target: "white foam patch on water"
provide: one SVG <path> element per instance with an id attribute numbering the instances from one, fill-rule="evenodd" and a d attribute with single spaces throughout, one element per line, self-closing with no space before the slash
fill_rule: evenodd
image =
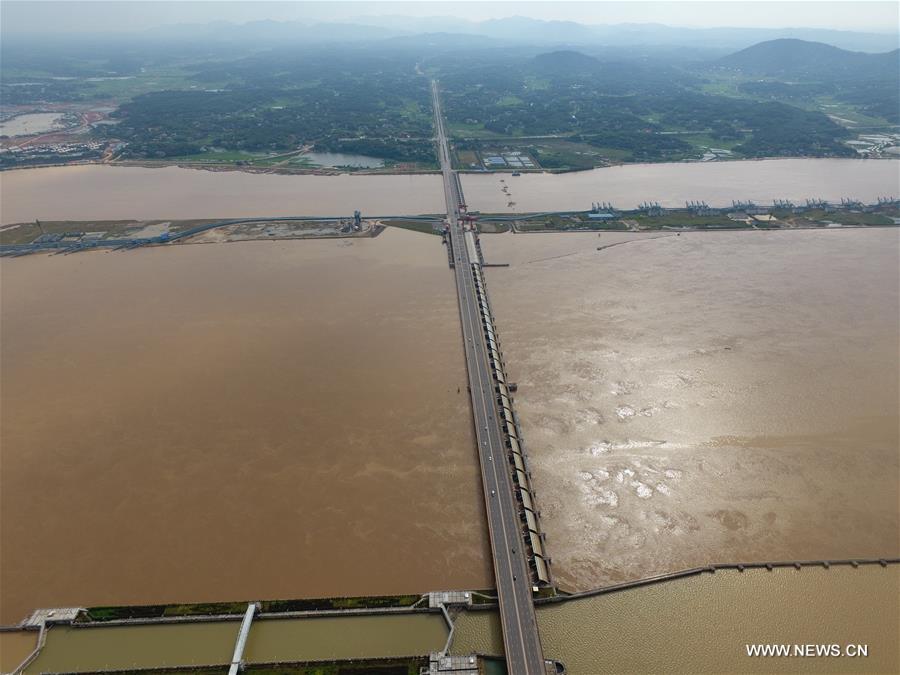
<path id="1" fill-rule="evenodd" d="M 599 489 L 598 498 L 599 503 L 605 504 L 615 508 L 618 506 L 618 495 L 614 491 L 607 489 Z"/>
<path id="2" fill-rule="evenodd" d="M 647 499 L 651 498 L 653 494 L 653 490 L 648 486 L 642 482 L 638 481 L 632 481 L 631 485 L 635 490 L 638 497 L 642 499 Z"/>
<path id="3" fill-rule="evenodd" d="M 632 394 L 636 386 L 635 383 L 627 381 L 620 381 L 615 383 L 613 387 L 610 391 L 611 394 L 615 396 L 619 396 Z"/>
<path id="4" fill-rule="evenodd" d="M 616 409 L 616 413 L 617 417 L 621 420 L 625 420 L 634 417 L 636 413 L 632 407 L 628 406 L 618 406 Z"/>
<path id="5" fill-rule="evenodd" d="M 641 441 L 628 439 L 622 442 L 600 441 L 593 444 L 586 449 L 593 456 L 597 456 L 607 454 L 612 450 L 619 451 L 624 451 L 643 450 L 657 448 L 671 448 L 684 447 L 679 444 L 672 444 L 667 441 L 652 440 L 648 441 Z"/>
<path id="6" fill-rule="evenodd" d="M 596 457 L 597 456 L 608 453 L 613 446 L 610 442 L 605 441 L 601 441 L 590 446 L 588 449 L 589 454 Z"/>
<path id="7" fill-rule="evenodd" d="M 614 508 L 618 507 L 618 496 L 614 490 L 598 486 L 596 481 L 591 479 L 579 484 L 583 495 L 583 502 L 590 506 L 608 506 Z"/>
<path id="8" fill-rule="evenodd" d="M 631 478 L 635 476 L 635 472 L 629 468 L 624 468 L 617 472 L 615 479 L 619 484 L 624 484 L 626 478 Z"/>

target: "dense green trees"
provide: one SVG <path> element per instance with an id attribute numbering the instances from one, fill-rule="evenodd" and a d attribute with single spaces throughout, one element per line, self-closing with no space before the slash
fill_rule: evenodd
<path id="1" fill-rule="evenodd" d="M 543 135 L 566 136 L 600 147 L 626 151 L 632 160 L 661 160 L 697 156 L 697 149 L 678 136 L 695 134 L 733 145 L 738 153 L 749 157 L 799 155 L 824 156 L 852 156 L 854 152 L 840 141 L 850 134 L 823 114 L 778 101 L 765 102 L 702 93 L 698 77 L 663 64 L 608 63 L 586 58 L 574 59 L 569 52 L 559 52 L 515 65 L 507 63 L 492 70 L 486 66 L 456 69 L 450 76 L 443 76 L 446 109 L 451 121 L 503 135 Z M 774 99 L 789 96 L 806 97 L 828 90 L 824 85 L 809 84 L 795 90 L 785 83 L 761 83 L 746 87 L 747 92 Z"/>
<path id="2" fill-rule="evenodd" d="M 113 116 L 120 123 L 97 132 L 126 141 L 124 156 L 135 158 L 181 157 L 216 149 L 254 153 L 285 152 L 310 143 L 319 149 L 372 155 L 395 161 L 434 162 L 428 77 L 421 68 L 440 78 L 448 120 L 475 136 L 560 136 L 606 150 L 617 159 L 655 161 L 698 156 L 700 144 L 719 143 L 744 156 L 850 156 L 854 153 L 841 142 L 849 133 L 822 113 L 810 110 L 810 97 L 829 96 L 852 103 L 872 115 L 894 120 L 900 115 L 897 89 L 870 83 L 747 81 L 738 85 L 743 98 L 705 93 L 703 68 L 670 64 L 660 59 L 609 60 L 566 51 L 537 55 L 522 48 L 447 51 L 428 57 L 411 50 L 374 49 L 370 46 L 329 51 L 298 48 L 263 49 L 231 58 L 199 59 L 190 67 L 190 89 L 152 91 L 123 104 Z M 30 87 L 4 86 L 3 93 L 25 101 L 40 96 L 63 99 L 90 95 L 90 84 L 57 80 Z M 116 63 L 111 55 L 103 66 L 118 72 L 135 72 L 141 61 L 125 53 Z M 543 160 L 547 167 L 555 162 L 551 155 Z"/>
<path id="3" fill-rule="evenodd" d="M 121 123 L 107 132 L 129 142 L 125 154 L 132 157 L 170 157 L 196 153 L 211 147 L 235 151 L 260 152 L 287 151 L 304 144 L 314 144 L 320 149 L 357 152 L 400 161 L 434 161 L 434 151 L 429 139 L 432 134 L 428 80 L 415 74 L 406 59 L 329 59 L 314 55 L 276 52 L 227 63 L 216 63 L 200 68 L 195 77 L 200 82 L 228 81 L 228 85 L 203 89 L 151 92 L 121 106 L 114 115 Z"/>

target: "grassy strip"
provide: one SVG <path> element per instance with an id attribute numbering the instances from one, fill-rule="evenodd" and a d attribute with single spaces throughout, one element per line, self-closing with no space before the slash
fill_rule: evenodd
<path id="1" fill-rule="evenodd" d="M 503 222 L 496 222 L 480 221 L 478 224 L 478 228 L 481 233 L 493 234 L 500 233 L 504 233 L 509 231 L 510 227 L 509 223 Z"/>
<path id="2" fill-rule="evenodd" d="M 420 595 L 402 595 L 398 596 L 379 596 L 291 600 L 278 600 L 261 602 L 262 612 L 287 612 L 346 609 L 385 608 L 407 607 L 412 605 L 420 599 Z"/>
<path id="3" fill-rule="evenodd" d="M 732 220 L 725 214 L 695 215 L 685 211 L 668 211 L 656 217 L 637 212 L 621 212 L 616 220 L 591 220 L 585 214 L 565 215 L 553 214 L 536 218 L 516 220 L 516 229 L 523 232 L 546 231 L 624 231 L 628 230 L 651 231 L 667 228 L 687 228 L 696 230 L 737 229 L 789 229 L 797 227 L 825 227 L 830 223 L 852 226 L 887 226 L 895 224 L 893 218 L 900 218 L 900 209 L 892 207 L 882 207 L 866 212 L 837 209 L 831 210 L 813 209 L 797 213 L 784 209 L 771 209 L 767 211 L 778 220 L 769 223 L 756 221 L 751 223 L 740 220 Z M 479 225 L 482 232 L 489 233 L 501 231 L 505 223 L 482 221 Z"/>
<path id="4" fill-rule="evenodd" d="M 702 229 L 721 227 L 738 228 L 749 228 L 753 226 L 743 222 L 732 220 L 725 215 L 697 216 L 687 213 L 666 213 L 660 216 L 650 216 L 644 215 L 628 216 L 627 221 L 636 223 L 640 229 L 659 229 L 663 227 L 688 227 Z"/>
<path id="5" fill-rule="evenodd" d="M 0 232 L 0 244 L 26 244 L 32 242 L 43 233 L 56 234 L 97 232 L 103 232 L 106 239 L 128 238 L 144 227 L 169 222 L 169 232 L 173 233 L 202 224 L 217 222 L 213 219 L 171 220 L 155 219 L 153 220 L 108 220 L 86 221 L 40 221 L 40 227 L 34 222 L 22 223 Z"/>
<path id="6" fill-rule="evenodd" d="M 347 661 L 282 663 L 276 664 L 245 664 L 241 672 L 259 675 L 418 675 L 420 668 L 429 665 L 426 657 L 410 657 L 408 658 L 388 658 Z M 113 671 L 118 675 L 129 673 L 144 675 L 174 675 L 178 674 L 197 675 L 222 675 L 228 672 L 228 667 L 202 666 L 182 666 L 184 667 L 154 668 Z"/>
<path id="7" fill-rule="evenodd" d="M 799 214 L 792 214 L 786 211 L 778 210 L 773 210 L 772 215 L 779 219 L 796 224 L 819 224 L 825 222 L 830 222 L 848 225 L 890 225 L 894 223 L 890 215 L 900 218 L 900 209 L 895 208 L 891 209 L 885 209 L 881 212 L 864 212 L 837 210 L 833 211 L 826 211 L 822 209 L 815 209 Z"/>
<path id="8" fill-rule="evenodd" d="M 241 615 L 246 609 L 248 602 L 224 602 L 220 603 L 193 603 L 162 605 L 94 607 L 87 610 L 87 614 L 78 618 L 82 622 L 100 622 L 127 619 L 148 619 L 170 617 L 225 615 Z M 266 613 L 373 608 L 371 609 L 409 607 L 417 602 L 421 596 L 417 595 L 400 595 L 398 596 L 379 596 L 261 601 L 261 611 Z"/>
<path id="9" fill-rule="evenodd" d="M 412 659 L 369 660 L 354 662 L 337 662 L 322 664 L 303 664 L 279 666 L 257 665 L 247 665 L 244 669 L 244 673 L 256 673 L 268 675 L 418 675 L 420 667 L 427 666 L 427 660 L 423 658 L 410 658 Z"/>
<path id="10" fill-rule="evenodd" d="M 23 223 L 0 232 L 0 244 L 19 244 L 30 243 L 44 232 L 50 234 L 82 233 L 102 231 L 107 233 L 107 237 L 114 235 L 124 236 L 129 229 L 141 228 L 141 222 L 133 220 L 123 221 L 99 221 L 91 222 L 69 221 L 41 221 L 40 228 L 35 222 Z"/>

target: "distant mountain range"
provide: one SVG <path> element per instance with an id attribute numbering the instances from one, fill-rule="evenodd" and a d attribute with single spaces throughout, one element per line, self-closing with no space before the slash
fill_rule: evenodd
<path id="1" fill-rule="evenodd" d="M 217 22 L 206 24 L 182 24 L 163 26 L 144 32 L 143 37 L 160 39 L 255 40 L 266 42 L 307 44 L 365 42 L 430 34 L 434 40 L 438 35 L 475 36 L 497 45 L 516 44 L 603 47 L 624 47 L 668 46 L 725 51 L 735 51 L 763 41 L 785 38 L 822 42 L 845 49 L 868 52 L 884 52 L 900 47 L 900 36 L 897 32 L 871 33 L 805 28 L 772 29 L 752 28 L 711 28 L 703 29 L 681 28 L 657 24 L 589 25 L 566 21 L 546 21 L 519 16 L 475 22 L 449 17 L 366 16 L 351 21 L 309 24 L 298 22 L 259 21 L 240 24 Z"/>
<path id="2" fill-rule="evenodd" d="M 900 77 L 900 50 L 895 49 L 888 52 L 875 54 L 844 50 L 828 44 L 792 39 L 778 39 L 759 43 L 718 60 L 717 65 L 747 74 L 769 77 L 824 80 L 851 79 L 883 79 Z"/>
<path id="3" fill-rule="evenodd" d="M 736 50 L 764 41 L 782 38 L 790 38 L 822 42 L 850 50 L 870 52 L 883 52 L 900 47 L 900 39 L 895 26 L 885 26 L 885 33 L 876 33 L 807 28 L 788 28 L 780 29 L 724 27 L 699 29 L 676 27 L 653 23 L 641 24 L 590 25 L 567 21 L 547 21 L 519 16 L 476 22 L 450 17 L 359 16 L 354 19 L 356 23 L 404 32 L 445 32 L 475 35 L 512 42 L 588 46 L 676 46 Z"/>
<path id="4" fill-rule="evenodd" d="M 161 43 L 189 43 L 199 49 L 209 46 L 219 50 L 238 50 L 328 45 L 347 46 L 383 43 L 400 48 L 439 47 L 446 49 L 456 46 L 489 48 L 516 46 L 543 49 L 576 49 L 606 55 L 620 49 L 622 58 L 653 52 L 666 52 L 676 59 L 709 58 L 738 51 L 761 42 L 786 39 L 823 43 L 846 50 L 870 53 L 888 52 L 900 47 L 900 36 L 894 26 L 886 26 L 884 33 L 860 32 L 805 28 L 766 29 L 762 28 L 683 28 L 650 23 L 645 24 L 591 25 L 567 21 L 547 21 L 518 16 L 475 22 L 452 17 L 361 16 L 348 21 L 315 23 L 266 20 L 237 24 L 223 21 L 199 24 L 169 24 L 137 33 L 23 34 L 2 32 L 5 44 L 53 46 L 98 42 L 150 46 Z"/>

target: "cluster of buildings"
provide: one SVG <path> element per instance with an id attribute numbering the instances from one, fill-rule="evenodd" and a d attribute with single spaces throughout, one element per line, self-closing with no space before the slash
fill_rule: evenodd
<path id="1" fill-rule="evenodd" d="M 859 134 L 855 140 L 846 141 L 846 144 L 850 146 L 860 155 L 873 157 L 880 156 L 900 156 L 900 133 L 882 133 L 880 134 Z"/>
<path id="2" fill-rule="evenodd" d="M 804 203 L 797 203 L 783 199 L 775 199 L 771 205 L 759 204 L 752 201 L 732 200 L 731 206 L 714 207 L 703 201 L 686 201 L 683 207 L 665 207 L 654 201 L 645 201 L 633 210 L 619 210 L 611 203 L 603 201 L 591 203 L 591 208 L 586 214 L 589 220 L 602 221 L 610 221 L 618 219 L 625 215 L 663 216 L 667 213 L 686 213 L 696 217 L 713 216 L 726 216 L 732 220 L 760 223 L 768 223 L 777 221 L 771 211 L 785 211 L 795 215 L 811 211 L 851 211 L 865 213 L 871 213 L 890 207 L 900 206 L 900 199 L 893 197 L 880 197 L 873 203 L 868 204 L 854 198 L 841 198 L 840 202 L 828 202 L 818 198 L 806 199 Z"/>
<path id="3" fill-rule="evenodd" d="M 0 148 L 0 157 L 20 161 L 34 160 L 46 158 L 62 158 L 73 159 L 89 155 L 95 156 L 106 148 L 106 143 L 102 141 L 85 141 L 83 142 L 63 142 L 21 146 L 13 146 L 5 148 Z"/>
<path id="4" fill-rule="evenodd" d="M 518 169 L 535 169 L 536 165 L 533 159 L 528 155 L 520 151 L 511 151 L 507 152 L 501 152 L 494 154 L 486 155 L 482 155 L 482 159 L 484 166 L 488 169 L 503 169 L 507 168 Z"/>
<path id="5" fill-rule="evenodd" d="M 732 159 L 733 155 L 732 151 L 726 149 L 714 148 L 706 148 L 700 160 L 705 162 L 709 161 L 713 161 L 725 159 Z"/>

